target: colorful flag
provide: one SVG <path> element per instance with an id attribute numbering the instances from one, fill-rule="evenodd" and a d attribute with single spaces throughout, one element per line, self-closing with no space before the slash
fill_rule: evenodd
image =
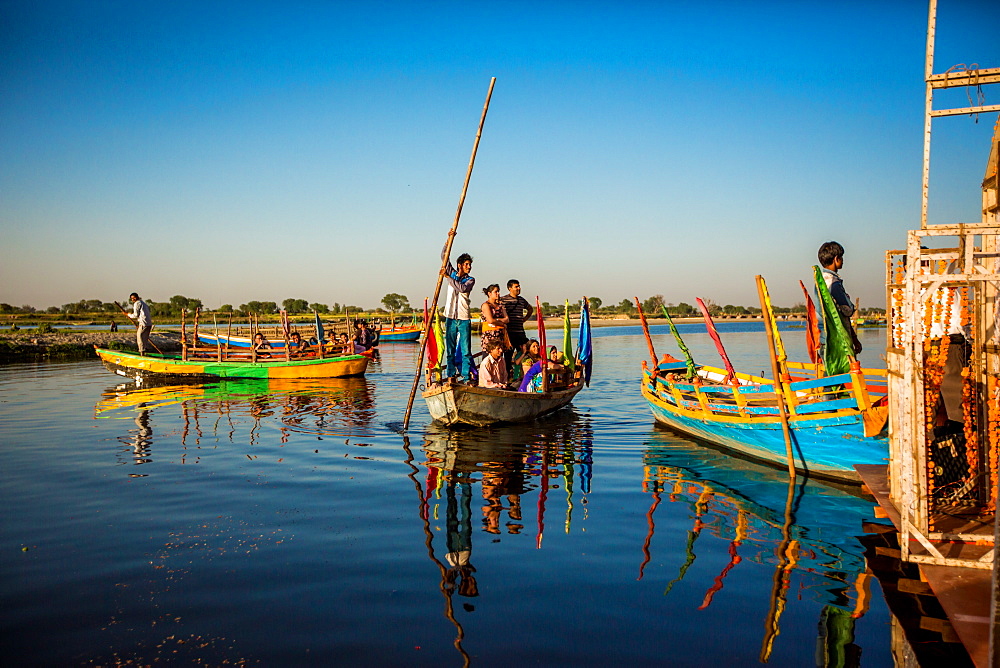
<path id="1" fill-rule="evenodd" d="M 665 305 L 661 305 L 662 312 L 667 320 L 671 331 L 678 345 L 684 356 L 687 368 L 686 377 L 689 381 L 696 376 L 696 366 L 688 348 L 680 336 L 678 331 L 669 314 Z"/>
<path id="2" fill-rule="evenodd" d="M 787 358 L 774 316 L 772 304 L 769 295 L 766 284 L 763 277 L 758 277 L 760 290 L 763 297 L 763 307 L 767 310 L 766 314 L 773 326 L 772 329 L 775 349 L 775 353 L 780 369 L 784 372 L 787 368 Z"/>
<path id="3" fill-rule="evenodd" d="M 706 306 L 701 298 L 696 298 L 696 302 L 703 315 L 706 328 L 716 347 L 723 361 L 727 372 L 727 376 L 724 382 L 728 383 L 736 381 L 736 372 L 727 355 L 720 337 L 708 310 Z"/>
<path id="4" fill-rule="evenodd" d="M 569 313 L 569 305 L 567 299 L 565 303 L 563 325 L 563 347 L 564 365 L 568 368 L 575 369 L 575 363 L 572 344 L 571 333 L 571 325 Z"/>
<path id="5" fill-rule="evenodd" d="M 432 326 L 427 330 L 426 340 L 428 359 L 427 368 L 432 370 L 443 366 L 445 345 L 444 342 L 444 336 L 441 325 L 439 312 L 435 311 L 432 321 Z"/>
<path id="6" fill-rule="evenodd" d="M 818 364 L 821 362 L 820 357 L 820 351 L 821 341 L 816 309 L 813 300 L 804 284 L 800 279 L 799 283 L 805 297 L 806 311 L 806 342 L 810 359 L 813 364 Z"/>
<path id="7" fill-rule="evenodd" d="M 582 303 L 577 357 L 583 367 L 585 383 L 589 386 L 592 371 L 593 359 L 593 355 L 590 318 L 589 311 L 589 302 L 585 298 Z"/>
<path id="8" fill-rule="evenodd" d="M 324 329 L 320 318 L 317 311 L 314 310 L 315 321 L 315 325 L 317 334 L 318 343 L 321 345 L 325 345 L 326 342 Z"/>
<path id="9" fill-rule="evenodd" d="M 814 277 L 824 316 L 824 326 L 826 338 L 823 353 L 827 376 L 831 376 L 848 372 L 854 358 L 852 341 L 843 324 L 840 314 L 827 286 L 820 267 L 814 265 Z"/>

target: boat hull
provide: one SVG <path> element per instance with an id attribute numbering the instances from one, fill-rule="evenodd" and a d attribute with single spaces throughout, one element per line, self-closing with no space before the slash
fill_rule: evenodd
<path id="1" fill-rule="evenodd" d="M 388 342 L 414 342 L 418 341 L 422 332 L 422 328 L 407 329 L 392 331 L 384 330 L 379 333 L 378 339 L 379 343 Z"/>
<path id="2" fill-rule="evenodd" d="M 432 418 L 439 423 L 449 426 L 456 425 L 487 426 L 500 423 L 512 423 L 529 421 L 560 409 L 569 404 L 581 389 L 582 383 L 567 389 L 544 393 L 531 393 L 485 388 L 457 383 L 447 383 L 433 386 L 422 394 Z"/>
<path id="3" fill-rule="evenodd" d="M 141 381 L 184 382 L 204 382 L 220 378 L 285 379 L 314 378 L 330 378 L 358 376 L 365 374 L 369 360 L 367 356 L 353 355 L 322 359 L 265 361 L 251 362 L 234 361 L 184 360 L 176 356 L 156 355 L 141 356 L 134 353 L 96 348 L 96 352 L 108 370 L 119 375 Z"/>
<path id="4" fill-rule="evenodd" d="M 888 440 L 883 437 L 864 437 L 863 414 L 856 412 L 848 415 L 797 417 L 789 420 L 795 468 L 804 475 L 860 484 L 861 479 L 853 467 L 857 464 L 884 464 L 888 456 Z M 721 446 L 757 460 L 784 467 L 788 465 L 781 416 L 767 415 L 748 419 L 737 417 L 709 416 L 693 407 L 689 410 L 668 402 L 652 393 L 649 382 L 643 382 L 642 392 L 656 420 L 680 432 Z"/>

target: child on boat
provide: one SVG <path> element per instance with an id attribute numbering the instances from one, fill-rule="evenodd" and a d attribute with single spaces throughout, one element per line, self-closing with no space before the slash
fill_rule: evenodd
<path id="1" fill-rule="evenodd" d="M 479 368 L 479 386 L 488 388 L 501 389 L 508 389 L 508 381 L 506 363 L 503 357 L 503 344 L 496 340 L 490 340 L 485 343 L 487 355 L 483 359 Z"/>

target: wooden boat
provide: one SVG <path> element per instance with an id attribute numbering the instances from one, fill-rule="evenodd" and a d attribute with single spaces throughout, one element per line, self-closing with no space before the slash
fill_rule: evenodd
<path id="1" fill-rule="evenodd" d="M 480 387 L 446 379 L 441 383 L 430 386 L 422 395 L 434 420 L 446 425 L 464 424 L 474 426 L 486 426 L 499 423 L 526 422 L 553 412 L 567 406 L 585 384 L 578 374 L 568 386 L 542 393 L 524 392 Z"/>
<path id="2" fill-rule="evenodd" d="M 786 449 L 780 412 L 774 384 L 765 378 L 736 373 L 737 383 L 724 384 L 727 370 L 704 366 L 699 367 L 695 378 L 688 382 L 681 374 L 686 364 L 666 356 L 654 375 L 643 361 L 642 393 L 656 420 L 684 433 L 737 451 L 755 459 L 787 467 Z M 791 434 L 796 469 L 806 475 L 860 484 L 861 480 L 854 468 L 854 464 L 884 464 L 888 456 L 888 440 L 884 433 L 866 437 L 865 418 L 878 423 L 879 409 L 873 405 L 886 394 L 886 370 L 854 368 L 851 372 L 817 379 L 815 364 L 787 362 L 792 382 L 781 385 Z"/>
<path id="3" fill-rule="evenodd" d="M 214 347 L 220 346 L 241 349 L 249 349 L 253 340 L 249 337 L 219 334 L 220 335 L 198 333 L 198 341 L 206 345 Z M 340 355 L 341 345 L 327 342 L 324 348 L 326 356 Z M 280 340 L 267 340 L 272 350 L 277 350 L 282 356 L 285 346 L 285 341 Z M 371 358 L 375 356 L 376 352 L 373 348 L 362 352 L 356 353 Z"/>
<path id="4" fill-rule="evenodd" d="M 417 342 L 423 330 L 422 326 L 408 326 L 406 327 L 384 328 L 378 332 L 378 343 L 389 342 Z"/>
<path id="5" fill-rule="evenodd" d="M 240 355 L 231 353 L 223 359 L 212 350 L 211 355 L 201 354 L 175 355 L 148 354 L 143 356 L 130 352 L 102 349 L 95 346 L 95 351 L 109 371 L 140 382 L 156 381 L 177 383 L 210 381 L 220 378 L 281 378 L 285 379 L 302 378 L 332 378 L 364 375 L 370 358 L 362 355 L 349 355 L 323 358 L 315 357 L 302 359 L 256 358 L 245 352 Z"/>

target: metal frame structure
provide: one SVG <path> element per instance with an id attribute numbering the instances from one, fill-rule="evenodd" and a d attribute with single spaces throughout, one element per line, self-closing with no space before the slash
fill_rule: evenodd
<path id="1" fill-rule="evenodd" d="M 930 0 L 925 72 L 925 111 L 921 227 L 908 233 L 906 250 L 888 251 L 886 259 L 887 306 L 889 334 L 887 353 L 890 407 L 890 496 L 900 513 L 901 557 L 910 562 L 987 569 L 994 568 L 995 519 L 1000 421 L 1000 330 L 1000 216 L 998 212 L 997 175 L 1000 156 L 1000 119 L 997 123 L 983 185 L 982 218 L 975 223 L 931 225 L 928 221 L 931 131 L 933 118 L 1000 111 L 1000 104 L 948 109 L 934 109 L 934 93 L 938 90 L 1000 83 L 1000 68 L 951 70 L 935 75 L 933 67 L 937 0 Z M 962 307 L 962 326 L 971 345 L 968 364 L 963 377 L 965 412 L 976 416 L 966 420 L 966 436 L 973 445 L 966 457 L 968 473 L 962 520 L 947 517 L 936 502 L 934 461 L 931 456 L 930 402 L 935 390 L 932 366 L 926 360 L 936 341 L 948 349 L 940 326 L 934 339 L 932 322 L 949 319 L 958 299 Z M 925 248 L 943 242 L 951 244 L 949 248 Z"/>

